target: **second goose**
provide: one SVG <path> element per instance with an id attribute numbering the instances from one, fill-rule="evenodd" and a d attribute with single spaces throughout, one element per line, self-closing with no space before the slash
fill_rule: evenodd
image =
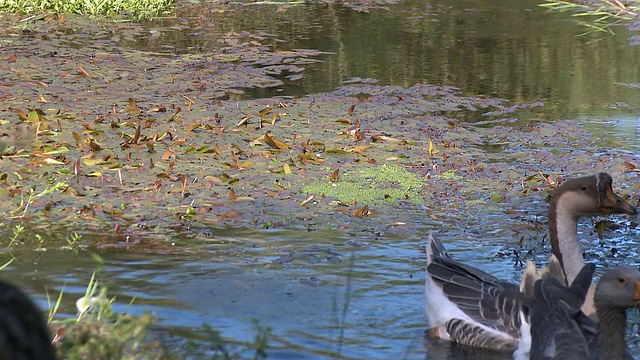
<path id="1" fill-rule="evenodd" d="M 485 272 L 451 258 L 442 244 L 430 234 L 427 249 L 427 268 L 425 284 L 426 301 L 425 311 L 430 327 L 429 336 L 435 337 L 471 346 L 498 350 L 513 351 L 517 349 L 520 341 L 520 322 L 519 312 L 521 296 L 518 285 L 501 280 Z M 549 212 L 549 232 L 553 253 L 559 260 L 562 272 L 568 282 L 573 281 L 584 265 L 583 255 L 578 242 L 577 227 L 578 220 L 581 216 L 594 215 L 625 214 L 638 214 L 635 208 L 613 192 L 611 176 L 605 173 L 599 173 L 595 175 L 567 180 L 556 189 L 551 198 Z M 527 346 L 523 346 L 521 351 L 526 351 Z"/>

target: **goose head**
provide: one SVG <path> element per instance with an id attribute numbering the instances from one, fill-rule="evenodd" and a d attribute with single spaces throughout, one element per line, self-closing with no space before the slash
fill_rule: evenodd
<path id="1" fill-rule="evenodd" d="M 629 267 L 619 267 L 605 273 L 602 277 L 596 288 L 595 299 L 596 307 L 598 311 L 602 308 L 626 309 L 640 306 L 640 273 L 637 269 Z"/>
<path id="2" fill-rule="evenodd" d="M 612 191 L 612 177 L 605 173 L 599 173 L 595 175 L 577 178 L 565 181 L 556 189 L 551 198 L 549 209 L 549 232 L 552 251 L 558 260 L 565 276 L 565 284 L 570 284 L 585 264 L 578 240 L 577 228 L 578 220 L 581 216 L 596 215 L 627 214 L 634 215 L 638 213 L 637 209 Z M 590 315 L 594 310 L 591 300 L 589 300 L 588 311 Z"/>
<path id="3" fill-rule="evenodd" d="M 576 219 L 582 216 L 595 215 L 627 214 L 634 215 L 638 213 L 637 209 L 612 191 L 612 177 L 606 173 L 599 173 L 595 175 L 577 178 L 565 181 L 556 189 L 552 196 L 551 201 L 550 212 L 555 211 L 570 218 Z"/>

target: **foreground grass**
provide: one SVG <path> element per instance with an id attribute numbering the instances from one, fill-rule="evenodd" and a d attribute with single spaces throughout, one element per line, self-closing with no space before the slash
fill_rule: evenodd
<path id="1" fill-rule="evenodd" d="M 610 26 L 619 23 L 630 23 L 640 20 L 640 1 L 635 0 L 631 0 L 623 2 L 616 0 L 608 1 L 610 0 L 578 1 L 562 1 L 546 0 L 541 6 L 557 11 L 570 11 L 575 13 L 574 16 L 582 18 L 589 17 L 589 19 L 580 22 L 594 31 L 613 33 Z"/>
<path id="2" fill-rule="evenodd" d="M 136 20 L 142 18 L 159 16 L 168 12 L 168 8 L 173 4 L 173 0 L 74 0 L 70 1 L 66 0 L 0 0 L 0 11 L 12 12 L 39 13 L 49 11 L 54 11 L 60 13 L 71 13 L 96 16 L 107 16 L 126 15 Z"/>
<path id="3" fill-rule="evenodd" d="M 147 314 L 139 316 L 114 312 L 112 308 L 115 298 L 107 298 L 107 289 L 98 281 L 101 265 L 98 270 L 90 279 L 84 296 L 77 301 L 78 314 L 76 318 L 59 321 L 53 320 L 59 308 L 63 294 L 59 294 L 54 304 L 49 298 L 49 309 L 48 320 L 55 336 L 53 342 L 57 345 L 58 358 L 63 359 L 94 359 L 98 360 L 135 359 L 158 359 L 156 360 L 195 358 L 202 359 L 265 359 L 271 329 L 262 327 L 256 322 L 256 335 L 253 343 L 241 345 L 223 338 L 220 332 L 205 324 L 202 329 L 203 339 L 197 342 L 190 340 L 183 349 L 170 348 L 160 340 L 161 336 L 152 332 L 151 327 L 155 322 L 154 316 Z M 100 256 L 94 255 L 95 259 L 101 264 Z"/>

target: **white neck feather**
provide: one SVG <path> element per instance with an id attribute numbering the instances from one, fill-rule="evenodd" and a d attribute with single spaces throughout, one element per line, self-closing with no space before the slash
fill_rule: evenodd
<path id="1" fill-rule="evenodd" d="M 569 285 L 575 278 L 584 265 L 584 261 L 578 240 L 577 229 L 577 219 L 574 215 L 567 212 L 560 206 L 558 206 L 556 214 L 556 221 L 558 241 L 558 245 L 562 258 L 562 262 L 567 279 Z"/>

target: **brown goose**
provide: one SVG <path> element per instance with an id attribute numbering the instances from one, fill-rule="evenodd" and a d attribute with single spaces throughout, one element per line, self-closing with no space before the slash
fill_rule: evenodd
<path id="1" fill-rule="evenodd" d="M 24 292 L 13 285 L 0 280 L 0 359 L 23 360 L 56 360 L 56 355 L 51 340 L 47 324 L 38 308 Z"/>
<path id="2" fill-rule="evenodd" d="M 430 336 L 452 341 L 471 346 L 500 350 L 511 351 L 518 349 L 522 331 L 525 338 L 518 351 L 521 355 L 527 352 L 530 341 L 527 327 L 521 321 L 519 314 L 521 294 L 518 286 L 501 280 L 480 270 L 451 258 L 441 243 L 430 234 L 427 250 L 428 261 L 425 285 L 426 301 L 425 311 L 430 327 Z M 550 238 L 554 255 L 559 259 L 563 273 L 571 282 L 584 265 L 577 235 L 577 224 L 579 217 L 587 215 L 637 214 L 637 210 L 614 193 L 612 189 L 612 179 L 607 173 L 600 173 L 595 175 L 568 180 L 556 189 L 551 199 L 549 213 Z"/>
<path id="3" fill-rule="evenodd" d="M 523 309 L 529 316 L 532 340 L 530 359 L 537 360 L 547 359 L 580 360 L 590 359 L 613 360 L 633 359 L 628 350 L 625 338 L 627 308 L 640 306 L 640 273 L 637 269 L 626 267 L 615 268 L 605 273 L 596 287 L 594 298 L 599 324 L 580 310 L 587 293 L 595 267 L 592 263 L 584 266 L 581 272 L 579 272 L 569 288 L 552 277 L 545 277 L 535 283 L 533 300 L 524 302 Z"/>

